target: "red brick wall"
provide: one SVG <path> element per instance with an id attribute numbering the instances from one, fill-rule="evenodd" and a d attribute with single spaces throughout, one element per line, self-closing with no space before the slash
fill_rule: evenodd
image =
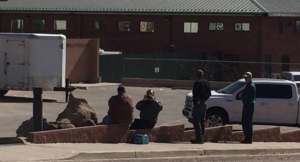
<path id="1" fill-rule="evenodd" d="M 286 18 L 288 17 L 264 17 L 262 23 L 263 21 L 263 29 L 262 31 L 264 36 L 262 40 L 263 47 L 262 48 L 262 56 L 267 55 L 272 55 L 272 61 L 281 63 L 282 61 L 282 55 L 286 55 L 290 57 L 290 62 L 293 63 L 299 63 L 300 61 L 300 56 L 299 58 L 300 50 L 300 33 L 295 33 L 294 31 L 295 21 L 300 21 L 300 18 L 294 17 Z M 279 23 L 283 21 L 285 21 L 287 24 L 285 33 L 280 33 L 279 30 Z M 275 65 L 273 66 L 272 67 L 272 72 L 275 73 L 281 72 L 283 66 L 279 65 Z M 295 66 L 295 67 L 290 66 L 290 70 L 295 70 L 299 71 L 300 70 L 299 66 Z"/>
<path id="2" fill-rule="evenodd" d="M 194 17 L 178 16 L 173 18 L 171 23 L 172 29 L 172 35 L 171 44 L 174 44 L 175 46 L 173 50 L 182 52 L 187 51 L 221 51 L 226 54 L 236 54 L 240 55 L 240 60 L 256 61 L 258 55 L 257 51 L 258 27 L 258 17 L 249 17 L 227 16 L 204 16 Z M 187 33 L 183 33 L 183 22 L 198 22 L 198 33 L 194 34 Z M 250 32 L 240 32 L 234 31 L 234 23 L 250 23 Z M 224 31 L 209 31 L 208 29 L 209 23 L 213 22 L 220 23 L 224 23 Z"/>
<path id="3" fill-rule="evenodd" d="M 142 15 L 87 15 L 65 14 L 3 14 L 1 22 L 1 31 L 8 32 L 10 31 L 10 20 L 18 18 L 24 19 L 24 32 L 63 33 L 69 38 L 99 38 L 101 41 L 101 48 L 107 51 L 122 51 L 125 53 L 146 53 L 167 51 L 170 50 L 174 52 L 205 51 L 221 51 L 225 53 L 238 54 L 246 57 L 240 57 L 245 60 L 252 59 L 256 60 L 256 57 L 248 57 L 253 55 L 257 56 L 257 32 L 258 18 L 249 16 L 166 16 L 154 15 L 150 16 Z M 195 34 L 189 34 L 183 33 L 183 23 L 188 21 L 199 22 L 199 32 Z M 155 33 L 143 33 L 139 31 L 139 27 L 140 21 L 150 21 L 154 22 Z M 31 30 L 32 22 L 33 19 L 46 19 L 46 29 L 43 31 L 35 31 Z M 234 32 L 234 22 L 247 22 L 251 23 L 251 28 L 250 32 Z M 63 19 L 67 20 L 67 31 L 57 31 L 53 30 L 53 22 L 57 19 Z M 209 31 L 208 26 L 209 22 L 221 22 L 225 24 L 225 31 Z M 131 21 L 131 25 L 130 32 L 121 32 L 117 30 L 118 21 Z M 94 31 L 93 24 L 94 20 L 103 20 L 108 22 L 104 31 Z M 175 48 L 170 48 L 170 44 L 174 44 Z"/>
<path id="4" fill-rule="evenodd" d="M 80 30 L 78 30 L 78 24 L 76 24 L 78 17 L 78 15 L 64 14 L 2 14 L 0 28 L 1 32 L 10 32 L 10 29 L 11 19 L 23 19 L 24 26 L 23 31 L 25 33 L 44 33 L 59 34 L 63 34 L 67 36 L 67 38 L 78 38 L 80 33 L 79 34 Z M 54 30 L 54 20 L 67 20 L 67 29 L 69 30 Z M 43 30 L 33 30 L 32 27 L 32 21 L 34 20 L 46 20 L 45 25 L 45 29 Z"/>
<path id="5" fill-rule="evenodd" d="M 123 53 L 149 53 L 167 51 L 178 52 L 211 51 L 219 51 L 225 54 L 235 54 L 239 55 L 239 60 L 244 61 L 264 61 L 264 55 L 271 54 L 273 62 L 281 62 L 281 58 L 282 54 L 290 56 L 291 62 L 300 62 L 298 55 L 300 39 L 300 33 L 294 33 L 294 23 L 299 18 L 240 16 L 203 16 L 205 15 L 183 16 L 145 15 L 100 15 L 84 14 L 80 15 L 76 14 L 2 14 L 0 17 L 0 32 L 10 32 L 10 20 L 18 18 L 24 19 L 24 32 L 63 33 L 69 38 L 97 38 L 101 40 L 101 48 L 107 51 L 123 51 Z M 154 21 L 155 33 L 143 33 L 139 32 L 139 25 L 140 21 Z M 183 33 L 183 22 L 198 22 L 199 28 L 198 33 L 194 34 Z M 33 19 L 46 19 L 46 29 L 43 31 L 33 31 L 31 25 Z M 67 20 L 67 31 L 57 31 L 53 30 L 53 21 L 57 19 L 63 19 Z M 234 31 L 234 23 L 241 22 L 250 23 L 250 32 L 238 32 Z M 121 32 L 117 30 L 118 21 L 131 21 L 131 27 L 130 32 Z M 104 31 L 94 31 L 93 24 L 94 20 L 100 20 L 107 21 L 106 27 Z M 210 22 L 220 22 L 224 24 L 224 31 L 209 31 L 208 26 Z M 279 21 L 286 21 L 289 25 L 286 33 L 278 33 Z M 174 48 L 169 46 L 174 44 Z"/>
<path id="6" fill-rule="evenodd" d="M 133 53 L 148 52 L 148 53 L 155 52 L 159 52 L 163 51 L 164 45 L 168 44 L 168 34 L 166 31 L 164 24 L 165 21 L 163 16 L 137 16 L 115 15 L 82 15 L 83 28 L 82 29 L 82 37 L 87 38 L 95 37 L 100 38 L 101 42 L 101 48 L 107 51 L 121 51 L 129 53 Z M 149 21 L 154 22 L 155 33 L 140 33 L 140 21 Z M 107 23 L 105 31 L 93 31 L 93 24 L 94 20 L 103 20 L 107 21 Z M 130 28 L 130 32 L 126 32 L 118 31 L 118 21 L 131 21 Z"/>
<path id="7" fill-rule="evenodd" d="M 66 54 L 67 52 L 66 63 L 66 77 L 69 78 L 72 83 L 84 82 L 97 83 L 99 82 L 99 51 L 98 53 L 99 47 L 99 40 L 97 39 L 67 39 L 67 49 Z"/>

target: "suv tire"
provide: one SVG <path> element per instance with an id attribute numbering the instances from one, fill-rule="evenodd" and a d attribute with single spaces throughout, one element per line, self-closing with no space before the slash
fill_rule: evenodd
<path id="1" fill-rule="evenodd" d="M 206 117 L 206 127 L 212 127 L 221 126 L 227 124 L 227 120 L 226 116 L 222 113 L 217 111 L 209 111 L 211 112 L 207 112 Z"/>

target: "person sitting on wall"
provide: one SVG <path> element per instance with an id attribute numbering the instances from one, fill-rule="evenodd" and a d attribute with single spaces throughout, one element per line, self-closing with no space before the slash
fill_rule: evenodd
<path id="1" fill-rule="evenodd" d="M 108 102 L 109 109 L 108 111 L 108 115 L 103 118 L 102 124 L 126 124 L 130 125 L 132 123 L 134 116 L 133 114 L 134 110 L 133 102 L 132 97 L 126 94 L 126 90 L 124 86 L 122 85 L 120 85 L 117 90 L 118 91 L 118 95 L 114 96 L 111 97 Z"/>
<path id="2" fill-rule="evenodd" d="M 152 129 L 156 125 L 159 112 L 163 109 L 163 108 L 160 102 L 156 101 L 155 97 L 154 96 L 154 91 L 150 89 L 146 92 L 146 94 L 143 100 L 139 101 L 136 106 L 136 109 L 140 111 L 140 119 L 135 119 L 133 124 L 131 125 L 130 129 Z"/>

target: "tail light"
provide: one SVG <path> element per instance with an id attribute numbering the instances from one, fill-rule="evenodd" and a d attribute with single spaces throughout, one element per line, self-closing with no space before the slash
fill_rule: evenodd
<path id="1" fill-rule="evenodd" d="M 300 84 L 297 84 L 297 87 L 300 88 Z"/>

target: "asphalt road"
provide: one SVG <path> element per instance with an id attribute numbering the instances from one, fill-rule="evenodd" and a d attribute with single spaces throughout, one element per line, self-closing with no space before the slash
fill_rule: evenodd
<path id="1" fill-rule="evenodd" d="M 9 137 L 16 136 L 15 132 L 22 122 L 31 118 L 33 113 L 32 110 L 32 98 L 33 94 L 32 91 L 9 91 L 6 97 L 0 98 L 0 107 L 1 111 L 0 116 L 0 137 Z M 157 99 L 162 102 L 163 108 L 162 112 L 160 113 L 157 125 L 159 126 L 166 125 L 170 125 L 185 124 L 185 127 L 192 127 L 192 125 L 186 121 L 188 120 L 182 116 L 181 112 L 185 99 L 185 95 L 191 90 L 173 90 L 169 88 L 153 88 Z M 89 87 L 88 90 L 82 90 L 78 89 L 74 91 L 75 96 L 86 99 L 91 107 L 93 107 L 97 113 L 98 119 L 100 122 L 107 113 L 108 108 L 107 103 L 108 99 L 113 95 L 116 95 L 117 86 L 113 85 L 105 85 L 107 86 L 95 87 Z M 43 116 L 49 121 L 55 121 L 59 113 L 60 113 L 66 108 L 67 104 L 65 102 L 65 96 L 64 92 L 56 92 L 48 91 L 43 93 L 43 98 L 46 99 L 43 105 Z M 132 96 L 135 104 L 142 99 L 145 93 L 150 88 L 132 87 L 127 87 L 127 93 Z M 281 127 L 281 131 L 287 131 L 297 129 L 293 127 Z M 139 111 L 135 110 L 135 117 L 139 117 Z M 234 129 L 241 129 L 240 125 L 234 125 Z M 268 126 L 254 126 L 254 128 L 266 127 Z"/>

